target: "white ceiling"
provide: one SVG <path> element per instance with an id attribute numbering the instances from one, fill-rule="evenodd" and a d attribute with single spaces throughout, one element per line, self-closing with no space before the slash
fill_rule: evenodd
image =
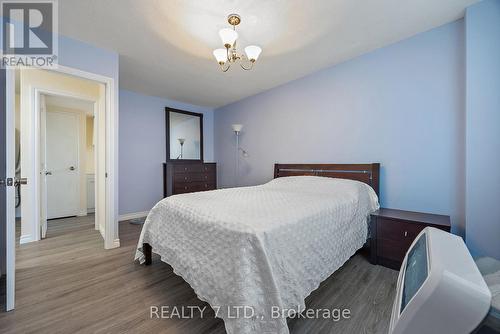
<path id="1" fill-rule="evenodd" d="M 478 0 L 233 0 L 59 0 L 59 21 L 61 33 L 103 48 L 115 50 L 120 54 L 120 87 L 126 89 L 194 104 L 215 107 L 233 102 L 354 57 L 463 17 L 465 8 Z M 232 68 L 226 73 L 220 72 L 212 54 L 213 49 L 221 47 L 218 30 L 227 26 L 226 17 L 232 11 L 242 15 L 242 22 L 238 27 L 240 48 L 250 44 L 260 45 L 264 50 L 253 71 L 244 71 L 238 67 Z"/>

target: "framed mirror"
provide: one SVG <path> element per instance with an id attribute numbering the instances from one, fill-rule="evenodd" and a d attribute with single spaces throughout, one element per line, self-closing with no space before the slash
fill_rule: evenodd
<path id="1" fill-rule="evenodd" d="M 167 161 L 203 161 L 203 114 L 165 107 L 166 127 L 166 155 Z"/>

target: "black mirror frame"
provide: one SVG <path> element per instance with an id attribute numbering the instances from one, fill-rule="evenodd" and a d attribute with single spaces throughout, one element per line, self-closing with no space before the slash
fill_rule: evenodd
<path id="1" fill-rule="evenodd" d="M 166 136 L 166 162 L 175 162 L 177 161 L 182 162 L 203 162 L 203 145 L 203 113 L 198 113 L 167 107 L 165 107 L 165 114 Z M 188 115 L 198 117 L 200 118 L 200 159 L 171 159 L 170 156 L 170 112 L 174 112 Z"/>

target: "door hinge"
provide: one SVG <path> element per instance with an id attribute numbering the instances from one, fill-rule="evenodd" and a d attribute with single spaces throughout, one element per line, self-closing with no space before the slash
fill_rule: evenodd
<path id="1" fill-rule="evenodd" d="M 108 177 L 108 173 L 106 171 L 105 175 L 106 179 Z"/>

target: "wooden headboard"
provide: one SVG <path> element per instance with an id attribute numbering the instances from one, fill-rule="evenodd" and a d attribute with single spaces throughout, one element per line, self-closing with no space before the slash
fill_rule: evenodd
<path id="1" fill-rule="evenodd" d="M 290 176 L 300 176 L 305 175 L 349 179 L 363 182 L 371 186 L 379 196 L 379 177 L 380 163 L 372 163 L 370 164 L 275 164 L 274 171 L 274 178 Z"/>

